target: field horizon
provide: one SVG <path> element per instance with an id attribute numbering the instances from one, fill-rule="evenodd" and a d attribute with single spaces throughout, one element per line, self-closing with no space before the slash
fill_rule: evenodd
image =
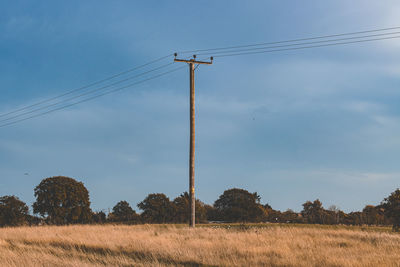
<path id="1" fill-rule="evenodd" d="M 119 225 L 89 225 L 14 227 L 0 229 L 0 261 L 3 266 L 196 266 L 364 266 L 400 266 L 400 235 L 390 231 L 389 227 L 328 226 L 324 225 L 250 224 L 206 224 L 193 229 L 181 224 L 149 225 Z"/>

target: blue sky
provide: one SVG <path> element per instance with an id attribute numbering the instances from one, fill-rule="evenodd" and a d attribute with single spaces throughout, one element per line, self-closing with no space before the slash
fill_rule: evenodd
<path id="1" fill-rule="evenodd" d="M 326 208 L 333 204 L 346 211 L 362 209 L 366 204 L 377 204 L 399 186 L 400 168 L 398 161 L 400 154 L 400 70 L 399 40 L 216 59 L 212 66 L 202 66 L 196 70 L 196 196 L 207 203 L 213 203 L 226 188 L 239 187 L 261 194 L 263 202 L 283 211 L 289 208 L 300 211 L 302 202 L 319 198 Z M 399 26 L 400 8 L 398 1 L 228 1 L 88 1 L 0 1 L 0 114 L 39 101 L 100 79 L 176 51 L 264 42 Z M 165 77 L 51 114 L 0 129 L 0 195 L 16 195 L 29 204 L 34 202 L 33 189 L 43 178 L 59 175 L 69 176 L 84 182 L 90 193 L 93 210 L 111 209 L 119 200 L 127 200 L 134 208 L 148 193 L 163 192 L 173 199 L 188 188 L 188 71 L 184 69 Z"/>

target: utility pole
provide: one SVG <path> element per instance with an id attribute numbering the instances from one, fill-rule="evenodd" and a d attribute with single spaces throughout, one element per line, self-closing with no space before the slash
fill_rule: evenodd
<path id="1" fill-rule="evenodd" d="M 189 60 L 177 59 L 177 53 L 174 53 L 175 57 L 174 62 L 181 62 L 188 63 L 189 67 L 190 79 L 190 138 L 189 161 L 189 191 L 190 213 L 190 219 L 189 226 L 193 228 L 195 227 L 195 182 L 194 178 L 195 164 L 195 64 L 199 65 L 202 64 L 208 64 L 208 65 L 212 64 L 213 58 L 212 56 L 209 62 L 201 61 L 196 61 L 196 55 L 193 55 L 193 58 Z"/>

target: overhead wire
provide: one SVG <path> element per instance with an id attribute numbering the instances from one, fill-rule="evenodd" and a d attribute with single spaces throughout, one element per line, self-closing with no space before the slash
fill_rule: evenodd
<path id="1" fill-rule="evenodd" d="M 269 49 L 276 48 L 286 47 L 297 46 L 314 44 L 323 43 L 327 43 L 341 41 L 360 39 L 362 39 L 381 36 L 386 36 L 391 35 L 400 34 L 400 30 L 399 32 L 395 32 L 378 34 L 361 36 L 342 38 L 326 40 L 316 41 L 310 42 L 306 42 L 290 44 L 283 45 L 269 46 L 265 46 L 254 48 L 241 49 L 225 51 L 202 53 L 196 54 L 199 55 L 209 55 L 211 54 L 216 56 L 220 54 L 232 53 L 241 52 L 252 51 Z"/>
<path id="2" fill-rule="evenodd" d="M 11 120 L 25 115 L 34 113 L 38 111 L 46 109 L 63 103 L 66 102 L 91 94 L 119 84 L 136 78 L 152 72 L 156 71 L 174 64 L 172 61 L 171 63 L 165 64 L 159 67 L 150 70 L 124 79 L 99 88 L 96 88 L 86 92 L 57 102 L 31 110 L 3 119 L 0 119 L 0 123 L 2 122 Z"/>
<path id="3" fill-rule="evenodd" d="M 387 28 L 363 31 L 305 38 L 273 42 L 224 47 L 217 48 L 203 49 L 179 52 L 181 54 L 197 52 L 204 52 L 196 55 L 212 55 L 216 58 L 265 53 L 294 50 L 306 49 L 339 45 L 367 42 L 400 38 L 400 36 L 380 37 L 385 36 L 400 34 L 400 32 L 387 32 L 377 34 L 331 39 L 335 37 L 364 34 L 367 33 L 388 31 L 398 29 L 400 29 L 400 27 Z M 105 89 L 169 66 L 174 63 L 168 63 L 153 69 L 138 74 L 86 92 L 54 103 L 31 110 L 0 120 L 0 128 L 43 115 L 88 101 L 151 80 L 178 70 L 184 68 L 184 66 L 152 76 L 143 80 L 95 95 L 76 102 L 57 107 L 58 105 L 96 93 Z M 174 54 L 169 54 L 136 67 L 119 73 L 93 83 L 68 91 L 64 93 L 12 111 L 4 114 L 0 114 L 0 118 L 26 110 L 52 101 L 113 79 L 147 66 L 158 62 L 172 56 Z M 18 118 L 47 109 L 54 108 L 43 112 L 19 119 Z M 318 39 L 328 39 L 319 41 L 303 42 Z M 279 45 L 270 46 L 274 44 L 285 44 Z M 379 37 L 381 38 L 370 38 L 372 37 Z M 12 120 L 10 123 L 6 121 Z"/>
<path id="4" fill-rule="evenodd" d="M 161 77 L 184 68 L 186 66 L 183 66 L 170 70 L 162 73 L 142 80 L 128 85 L 111 90 L 82 100 L 66 105 L 50 110 L 37 114 L 24 118 L 14 121 L 2 124 L 0 124 L 0 128 L 30 119 L 42 116 L 53 112 L 73 106 L 82 103 L 92 100 L 99 97 L 120 91 L 127 88 L 132 87 L 139 84 Z"/>
<path id="5" fill-rule="evenodd" d="M 167 58 L 172 56 L 174 54 L 169 54 L 164 56 L 163 56 L 154 60 L 152 60 L 144 64 L 135 67 L 124 71 L 113 75 L 108 77 L 94 82 L 72 90 L 66 92 L 56 96 L 40 101 L 17 109 L 6 113 L 0 114 L 0 117 L 4 117 L 36 106 L 53 101 L 54 100 L 74 93 L 102 83 L 113 79 L 121 76 L 128 73 L 132 72 L 150 65 L 161 61 Z"/>
<path id="6" fill-rule="evenodd" d="M 279 41 L 250 44 L 243 45 L 231 46 L 215 48 L 201 49 L 193 50 L 189 50 L 178 52 L 179 54 L 190 53 L 194 53 L 208 51 L 225 50 L 230 49 L 241 48 L 257 46 L 271 45 L 275 44 L 286 43 L 311 40 L 322 39 L 337 37 L 344 36 L 361 34 L 368 33 L 385 31 L 394 30 L 400 29 L 400 26 L 398 27 L 383 28 L 370 30 L 352 32 L 339 34 L 326 35 L 303 38 L 285 40 Z"/>
<path id="7" fill-rule="evenodd" d="M 267 50 L 259 51 L 248 52 L 238 53 L 230 53 L 228 52 L 225 54 L 214 56 L 214 58 L 229 57 L 234 56 L 247 55 L 254 54 L 267 53 L 283 51 L 297 50 L 314 48 L 341 45 L 359 43 L 375 41 L 384 40 L 395 39 L 400 38 L 400 34 L 399 36 L 395 36 L 383 38 L 379 38 L 363 40 L 344 42 L 340 42 L 327 44 L 317 45 L 306 46 L 278 49 Z"/>

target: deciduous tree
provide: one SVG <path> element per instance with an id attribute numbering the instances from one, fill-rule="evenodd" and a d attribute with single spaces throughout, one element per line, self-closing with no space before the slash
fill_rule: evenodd
<path id="1" fill-rule="evenodd" d="M 33 205 L 34 214 L 35 212 L 46 218 L 46 221 L 53 224 L 61 224 L 86 223 L 90 222 L 92 212 L 90 208 L 89 193 L 82 182 L 78 182 L 72 178 L 61 176 L 57 176 L 44 179 L 41 182 L 34 190 L 36 201 Z"/>
<path id="2" fill-rule="evenodd" d="M 317 200 L 313 201 L 315 202 L 308 201 L 303 204 L 303 209 L 301 213 L 303 217 L 306 221 L 307 223 L 318 224 L 322 224 L 323 222 L 324 210 L 321 203 L 318 198 Z"/>
<path id="3" fill-rule="evenodd" d="M 398 232 L 400 228 L 400 189 L 397 189 L 386 198 L 383 200 L 382 204 L 383 209 L 384 207 L 385 215 L 392 220 L 393 226 L 393 230 Z"/>
<path id="4" fill-rule="evenodd" d="M 107 221 L 107 217 L 105 213 L 103 211 L 99 211 L 97 212 L 93 212 L 92 217 L 92 221 L 93 223 L 102 224 L 106 222 Z"/>
<path id="5" fill-rule="evenodd" d="M 243 189 L 234 188 L 225 191 L 219 198 L 219 199 L 215 201 L 214 206 L 221 217 L 222 221 L 237 222 L 256 222 L 260 221 L 264 219 L 266 214 L 264 209 L 260 202 L 260 196 L 256 193 L 251 193 Z"/>
<path id="6" fill-rule="evenodd" d="M 25 224 L 27 221 L 28 211 L 29 209 L 25 203 L 14 196 L 2 196 L 0 199 L 0 226 L 16 226 Z"/>
<path id="7" fill-rule="evenodd" d="M 144 221 L 150 223 L 163 223 L 172 222 L 175 211 L 173 204 L 165 194 L 159 193 L 150 194 L 141 202 L 137 205 L 139 209 L 143 210 L 141 216 Z"/>
<path id="8" fill-rule="evenodd" d="M 173 202 L 175 210 L 174 218 L 174 222 L 184 223 L 188 223 L 190 218 L 190 214 L 189 195 L 186 191 L 184 193 L 174 199 Z M 197 198 L 195 201 L 195 207 L 196 221 L 197 223 L 206 222 L 207 220 L 207 212 L 205 206 L 206 205 L 199 200 Z"/>
<path id="9" fill-rule="evenodd" d="M 139 215 L 131 208 L 130 204 L 126 201 L 120 201 L 113 207 L 112 212 L 109 216 L 110 221 L 117 222 L 123 222 L 128 223 L 126 222 L 133 223 L 137 223 L 141 220 L 139 220 Z"/>

